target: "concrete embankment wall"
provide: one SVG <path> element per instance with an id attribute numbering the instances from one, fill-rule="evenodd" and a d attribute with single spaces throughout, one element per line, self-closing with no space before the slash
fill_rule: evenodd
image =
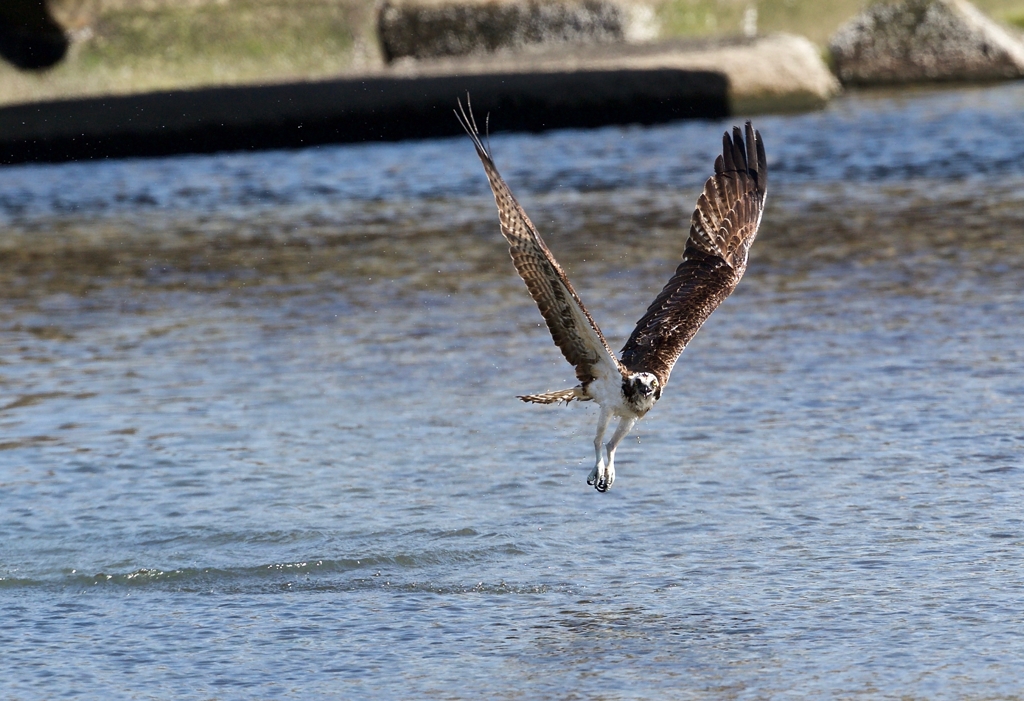
<path id="1" fill-rule="evenodd" d="M 0 109 L 0 163 L 53 162 L 82 159 L 301 147 L 319 144 L 438 137 L 462 133 L 453 113 L 457 98 L 470 94 L 477 113 L 491 113 L 494 129 L 535 131 L 568 127 L 590 127 L 620 123 L 655 123 L 680 119 L 724 116 L 729 113 L 726 78 L 716 72 L 663 69 L 586 71 L 567 73 L 524 73 L 406 78 L 381 77 L 262 87 L 239 87 L 31 104 Z"/>
<path id="2" fill-rule="evenodd" d="M 318 144 L 451 136 L 461 132 L 452 112 L 456 99 L 470 93 L 477 114 L 491 113 L 491 129 L 528 131 L 634 123 L 649 124 L 689 118 L 713 118 L 741 112 L 805 109 L 823 105 L 838 87 L 811 43 L 800 37 L 783 36 L 700 45 L 669 44 L 607 48 L 573 48 L 516 56 L 514 62 L 503 56 L 418 62 L 395 66 L 375 74 L 335 80 L 268 86 L 230 87 L 34 103 L 0 108 L 0 163 L 49 162 L 84 159 L 311 146 Z"/>

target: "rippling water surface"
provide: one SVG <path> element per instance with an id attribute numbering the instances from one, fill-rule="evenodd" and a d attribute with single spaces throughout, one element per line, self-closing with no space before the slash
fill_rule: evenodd
<path id="1" fill-rule="evenodd" d="M 566 387 L 573 380 L 508 259 L 482 171 L 466 139 L 172 159 L 3 168 L 0 178 L 0 691 L 3 698 L 525 698 L 682 699 L 843 698 L 1020 699 L 1024 674 L 1024 84 L 986 88 L 846 96 L 819 114 L 758 118 L 771 161 L 769 204 L 745 280 L 684 353 L 664 398 L 619 450 L 616 488 L 603 496 L 587 486 L 595 408 L 526 406 L 513 395 Z M 666 126 L 494 136 L 497 162 L 616 348 L 676 265 L 696 195 L 731 122 L 692 122 Z"/>

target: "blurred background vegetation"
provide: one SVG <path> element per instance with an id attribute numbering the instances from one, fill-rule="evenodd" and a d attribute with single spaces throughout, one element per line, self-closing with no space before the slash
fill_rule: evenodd
<path id="1" fill-rule="evenodd" d="M 71 37 L 71 45 L 63 61 L 46 71 L 22 71 L 0 62 L 0 104 L 88 95 L 111 94 L 212 85 L 253 84 L 319 79 L 373 70 L 383 65 L 375 34 L 375 4 L 373 0 L 49 0 L 50 12 Z M 653 0 L 662 38 L 739 35 L 751 8 L 757 10 L 757 29 L 760 34 L 782 31 L 804 35 L 823 47 L 832 33 L 867 4 L 861 0 Z M 976 0 L 975 4 L 997 20 L 1024 27 L 1024 0 Z"/>
<path id="2" fill-rule="evenodd" d="M 667 0 L 656 3 L 664 36 L 718 36 L 738 33 L 746 11 L 753 6 L 757 11 L 759 33 L 766 34 L 781 31 L 805 36 L 823 47 L 838 27 L 872 2 L 864 0 L 761 0 L 754 2 L 739 0 Z M 993 18 L 1009 24 L 1024 27 L 1024 0 L 974 0 L 973 4 Z"/>

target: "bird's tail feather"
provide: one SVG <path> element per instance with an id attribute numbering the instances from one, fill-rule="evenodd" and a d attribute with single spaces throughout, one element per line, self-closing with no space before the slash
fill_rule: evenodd
<path id="1" fill-rule="evenodd" d="M 584 401 L 589 401 L 590 397 L 583 392 L 582 386 L 577 386 L 571 389 L 551 391 L 541 394 L 517 396 L 521 401 L 542 404 L 551 404 L 559 402 L 563 402 L 567 404 L 573 400 Z"/>

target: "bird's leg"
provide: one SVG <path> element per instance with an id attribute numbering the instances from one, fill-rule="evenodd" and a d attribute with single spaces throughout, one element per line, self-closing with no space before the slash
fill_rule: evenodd
<path id="1" fill-rule="evenodd" d="M 599 477 L 603 476 L 605 468 L 605 460 L 603 438 L 612 417 L 611 413 L 602 407 L 598 423 L 594 444 L 596 455 L 596 460 L 595 465 L 586 482 L 590 485 L 594 485 L 598 483 Z"/>
<path id="2" fill-rule="evenodd" d="M 618 445 L 625 437 L 636 423 L 637 418 L 633 417 L 622 417 L 611 439 L 607 445 L 607 464 L 605 468 L 605 476 L 598 480 L 595 486 L 598 490 L 603 492 L 610 489 L 615 479 L 614 456 Z"/>

